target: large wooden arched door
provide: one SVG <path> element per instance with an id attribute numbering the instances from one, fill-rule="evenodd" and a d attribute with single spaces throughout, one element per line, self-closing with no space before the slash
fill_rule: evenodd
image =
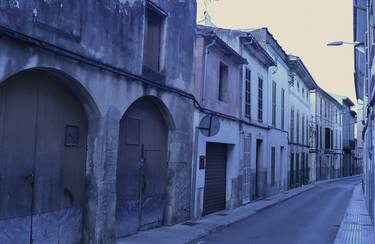
<path id="1" fill-rule="evenodd" d="M 132 105 L 121 120 L 120 129 L 120 134 L 119 153 L 117 171 L 117 207 L 116 211 L 117 227 L 117 236 L 125 236 L 136 233 L 138 230 L 147 229 L 159 226 L 163 223 L 164 212 L 166 203 L 167 167 L 167 142 L 168 132 L 166 124 L 160 110 L 150 98 L 141 98 Z"/>
<path id="2" fill-rule="evenodd" d="M 86 154 L 87 124 L 86 114 L 80 103 L 68 88 L 53 79 L 36 71 L 31 71 L 12 78 L 0 87 L 0 230 L 0 243 L 81 243 L 82 223 L 82 209 L 84 201 L 84 185 Z"/>

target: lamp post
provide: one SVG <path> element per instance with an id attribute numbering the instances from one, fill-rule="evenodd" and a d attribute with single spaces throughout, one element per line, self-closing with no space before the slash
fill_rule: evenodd
<path id="1" fill-rule="evenodd" d="M 359 51 L 363 53 L 365 53 L 365 44 L 362 42 L 352 42 L 338 41 L 335 41 L 327 43 L 327 46 L 337 46 L 348 45 L 352 45 Z"/>

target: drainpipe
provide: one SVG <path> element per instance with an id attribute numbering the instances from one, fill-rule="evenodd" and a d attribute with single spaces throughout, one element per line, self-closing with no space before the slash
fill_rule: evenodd
<path id="1" fill-rule="evenodd" d="M 204 104 L 205 85 L 206 81 L 207 71 L 207 65 L 208 59 L 209 49 L 216 44 L 217 40 L 217 36 L 214 33 L 210 36 L 213 37 L 213 41 L 205 47 L 204 53 L 205 57 L 204 64 L 204 74 L 202 82 L 201 95 L 202 104 Z"/>

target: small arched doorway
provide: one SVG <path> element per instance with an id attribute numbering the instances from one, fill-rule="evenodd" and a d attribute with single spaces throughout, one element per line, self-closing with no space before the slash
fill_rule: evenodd
<path id="1" fill-rule="evenodd" d="M 34 70 L 28 70 L 13 76 L 0 85 L 0 230 L 0 243 L 80 243 L 82 239 L 82 216 L 84 201 L 85 181 L 86 145 L 88 125 L 87 117 L 83 107 L 71 90 L 58 79 L 44 71 Z"/>
<path id="2" fill-rule="evenodd" d="M 154 98 L 148 97 L 143 97 L 132 104 L 121 120 L 120 127 L 119 153 L 118 157 L 117 174 L 117 205 L 116 209 L 117 231 L 117 235 L 121 237 L 133 234 L 140 230 L 153 228 L 162 225 L 163 221 L 166 203 L 167 169 L 167 153 L 168 127 L 159 106 L 155 103 Z"/>

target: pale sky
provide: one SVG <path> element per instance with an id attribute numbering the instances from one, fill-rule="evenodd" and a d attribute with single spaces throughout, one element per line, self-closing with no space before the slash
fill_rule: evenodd
<path id="1" fill-rule="evenodd" d="M 279 43 L 288 54 L 293 54 L 301 57 L 303 61 L 318 84 L 326 91 L 349 97 L 355 102 L 354 73 L 354 63 L 353 55 L 354 51 L 352 46 L 330 47 L 325 46 L 327 42 L 338 40 L 349 41 L 353 41 L 353 17 L 352 0 L 211 0 L 212 3 L 208 6 L 208 11 L 213 21 L 218 27 L 229 28 L 244 28 L 267 27 Z M 198 19 L 202 19 L 204 8 L 203 0 L 197 0 L 198 6 Z"/>

